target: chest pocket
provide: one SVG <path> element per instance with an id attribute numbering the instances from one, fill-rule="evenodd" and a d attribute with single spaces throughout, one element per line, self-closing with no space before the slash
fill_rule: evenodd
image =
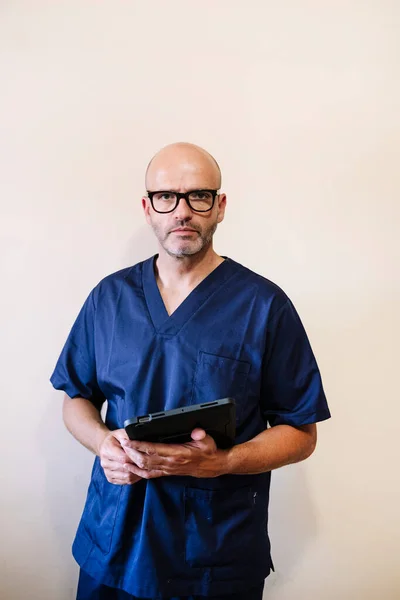
<path id="1" fill-rule="evenodd" d="M 248 362 L 220 356 L 200 351 L 198 357 L 193 384 L 192 395 L 192 404 L 208 402 L 227 397 L 235 398 L 236 404 L 236 415 L 238 423 L 241 419 L 243 405 L 246 395 L 246 384 L 251 365 Z"/>

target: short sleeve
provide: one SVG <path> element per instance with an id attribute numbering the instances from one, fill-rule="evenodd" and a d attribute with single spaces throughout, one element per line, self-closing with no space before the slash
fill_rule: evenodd
<path id="1" fill-rule="evenodd" d="M 289 298 L 285 303 L 273 316 L 268 327 L 263 367 L 263 375 L 261 399 L 261 409 L 264 419 L 272 426 L 283 424 L 297 426 L 314 423 L 330 418 L 330 414 L 319 370 L 305 330 L 298 314 Z"/>
<path id="2" fill-rule="evenodd" d="M 89 399 L 99 410 L 106 399 L 98 386 L 97 375 L 95 349 L 95 307 L 94 296 L 95 290 L 92 290 L 80 311 L 74 323 L 59 357 L 52 375 L 50 381 L 55 389 L 65 391 L 68 396 L 72 398 L 78 396 Z"/>

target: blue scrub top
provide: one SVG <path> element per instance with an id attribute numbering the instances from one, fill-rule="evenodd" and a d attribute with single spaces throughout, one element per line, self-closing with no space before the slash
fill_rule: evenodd
<path id="1" fill-rule="evenodd" d="M 98 409 L 107 400 L 106 424 L 111 430 L 123 427 L 124 421 L 134 416 L 227 397 L 235 397 L 237 409 L 237 444 L 249 440 L 270 426 L 282 424 L 297 426 L 329 419 L 330 415 L 318 367 L 302 323 L 290 299 L 277 285 L 228 257 L 195 288 L 170 317 L 166 311 L 154 274 L 155 256 L 105 277 L 89 294 L 73 326 L 51 377 L 52 385 L 72 397 L 80 396 L 89 399 Z M 270 472 L 257 475 L 225 475 L 217 478 L 167 477 L 140 481 L 133 485 L 121 486 L 108 483 L 96 456 L 85 506 L 73 546 L 73 554 L 80 566 L 96 580 L 139 597 L 211 595 L 244 591 L 268 576 L 272 565 L 268 532 L 268 511 Z"/>

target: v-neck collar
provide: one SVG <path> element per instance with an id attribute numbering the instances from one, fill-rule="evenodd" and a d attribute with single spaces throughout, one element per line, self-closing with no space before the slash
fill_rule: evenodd
<path id="1" fill-rule="evenodd" d="M 153 324 L 156 331 L 161 334 L 170 335 L 175 335 L 190 318 L 212 294 L 230 278 L 234 271 L 234 262 L 227 257 L 223 256 L 225 260 L 221 263 L 207 276 L 196 286 L 170 316 L 169 316 L 156 281 L 154 267 L 158 254 L 156 254 L 143 262 L 142 279 L 142 283 L 146 301 Z"/>

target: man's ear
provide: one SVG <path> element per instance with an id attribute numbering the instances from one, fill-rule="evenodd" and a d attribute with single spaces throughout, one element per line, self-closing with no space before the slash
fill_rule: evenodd
<path id="1" fill-rule="evenodd" d="M 217 222 L 219 223 L 223 221 L 224 217 L 227 200 L 227 198 L 226 194 L 220 194 L 217 201 L 218 201 L 218 213 Z"/>
<path id="2" fill-rule="evenodd" d="M 150 221 L 150 202 L 148 197 L 147 196 L 143 196 L 142 199 L 142 206 L 145 216 L 147 222 L 149 223 Z"/>

